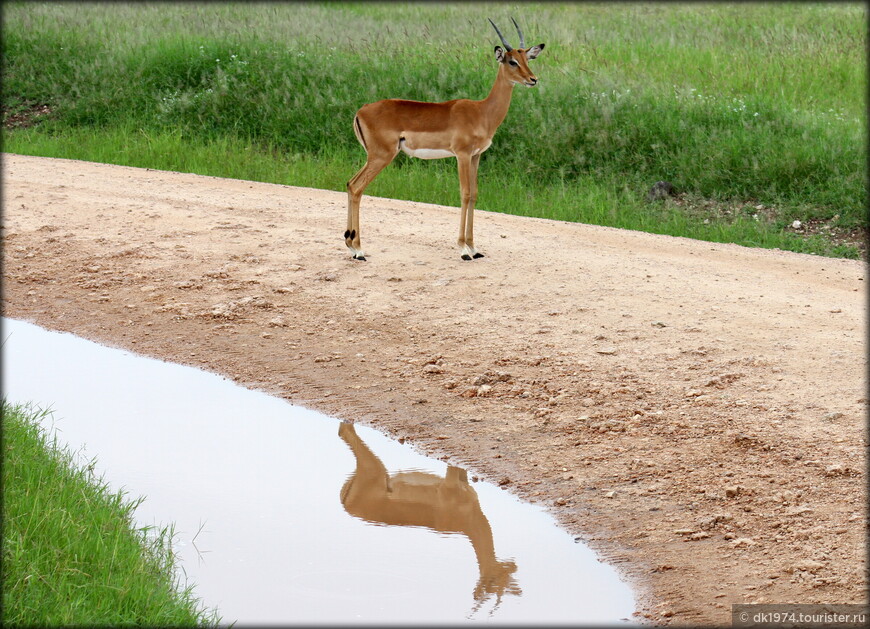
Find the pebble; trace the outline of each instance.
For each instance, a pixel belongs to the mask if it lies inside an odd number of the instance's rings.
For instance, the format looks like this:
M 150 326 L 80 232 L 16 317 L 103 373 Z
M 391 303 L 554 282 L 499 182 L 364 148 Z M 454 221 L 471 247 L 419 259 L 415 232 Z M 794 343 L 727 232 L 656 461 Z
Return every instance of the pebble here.
M 731 544 L 734 548 L 738 548 L 749 547 L 754 546 L 756 543 L 753 539 L 744 537 L 743 538 L 739 538 L 732 540 Z
M 804 571 L 814 573 L 825 567 L 823 563 L 810 559 L 806 559 L 797 562 L 789 568 L 789 572 Z
M 825 468 L 825 476 L 840 476 L 851 475 L 853 471 L 850 467 L 846 466 L 841 463 L 835 463 L 830 465 Z

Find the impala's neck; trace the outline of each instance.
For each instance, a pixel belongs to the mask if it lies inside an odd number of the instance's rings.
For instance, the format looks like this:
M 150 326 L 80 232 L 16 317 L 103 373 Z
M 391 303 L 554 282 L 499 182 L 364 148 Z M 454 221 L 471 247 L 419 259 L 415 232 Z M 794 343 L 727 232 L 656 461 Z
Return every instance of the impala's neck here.
M 504 65 L 499 63 L 499 70 L 494 84 L 487 98 L 482 101 L 487 120 L 490 122 L 491 130 L 493 135 L 506 116 L 510 105 L 513 87 L 513 83 L 505 76 Z

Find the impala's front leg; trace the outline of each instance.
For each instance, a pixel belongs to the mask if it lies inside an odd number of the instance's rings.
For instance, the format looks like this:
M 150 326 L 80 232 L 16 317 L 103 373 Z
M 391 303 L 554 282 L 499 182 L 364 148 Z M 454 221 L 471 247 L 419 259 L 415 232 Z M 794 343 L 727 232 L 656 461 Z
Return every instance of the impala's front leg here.
M 463 260 L 469 260 L 484 257 L 482 253 L 477 252 L 474 247 L 473 226 L 473 216 L 477 195 L 477 177 L 480 153 L 472 156 L 462 155 L 457 155 L 459 174 L 461 198 L 460 229 L 458 243 L 462 250 L 461 256 Z

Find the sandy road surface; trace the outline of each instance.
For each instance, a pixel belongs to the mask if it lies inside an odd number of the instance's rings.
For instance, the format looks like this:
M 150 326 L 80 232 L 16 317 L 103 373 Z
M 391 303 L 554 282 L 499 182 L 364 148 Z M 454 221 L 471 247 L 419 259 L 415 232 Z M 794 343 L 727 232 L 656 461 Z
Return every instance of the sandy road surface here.
M 549 505 L 565 527 L 615 563 L 640 591 L 639 617 L 662 623 L 730 623 L 730 605 L 739 602 L 861 602 L 865 600 L 865 268 L 862 263 L 480 212 L 476 221 L 477 246 L 488 257 L 463 263 L 455 246 L 458 209 L 365 197 L 362 208 L 363 243 L 369 262 L 353 262 L 344 246 L 345 195 L 333 192 L 72 161 L 3 155 L 3 314 L 175 362 L 200 366 L 333 415 L 373 425 L 497 482 L 526 499 Z

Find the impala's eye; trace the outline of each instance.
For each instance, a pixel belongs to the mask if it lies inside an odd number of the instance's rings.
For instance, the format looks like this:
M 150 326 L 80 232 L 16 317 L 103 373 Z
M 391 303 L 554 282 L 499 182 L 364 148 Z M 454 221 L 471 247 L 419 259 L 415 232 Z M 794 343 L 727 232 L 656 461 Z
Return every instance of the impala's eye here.
M 511 59 L 509 62 L 510 65 L 516 67 L 518 67 L 519 64 L 514 60 Z

